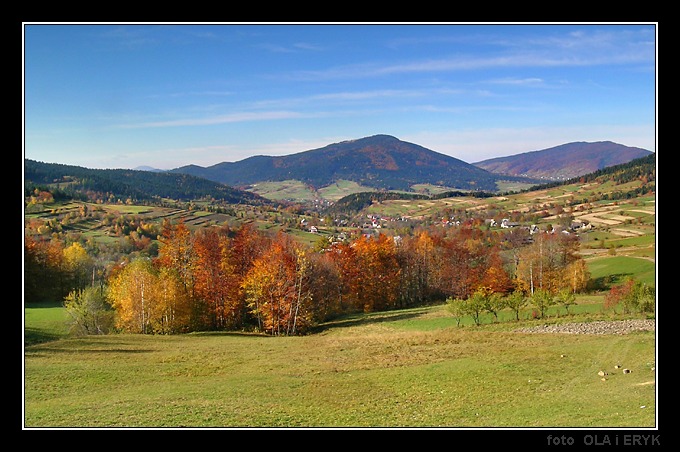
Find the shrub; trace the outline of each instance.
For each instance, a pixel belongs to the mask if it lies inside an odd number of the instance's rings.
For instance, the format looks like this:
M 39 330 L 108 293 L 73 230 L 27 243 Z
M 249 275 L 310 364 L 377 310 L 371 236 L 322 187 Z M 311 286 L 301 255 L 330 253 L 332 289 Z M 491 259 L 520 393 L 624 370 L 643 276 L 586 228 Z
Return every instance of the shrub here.
M 96 334 L 107 334 L 112 328 L 114 320 L 114 312 L 108 302 L 103 289 L 92 287 L 87 287 L 83 289 L 71 292 L 65 298 L 64 305 L 71 320 L 70 329 L 72 333 L 85 335 Z
M 654 312 L 655 306 L 655 289 L 639 281 L 636 281 L 629 277 L 625 282 L 619 285 L 612 287 L 605 297 L 604 305 L 605 309 L 614 309 L 621 304 L 624 314 L 632 313 L 636 311 L 642 313 L 650 313 Z

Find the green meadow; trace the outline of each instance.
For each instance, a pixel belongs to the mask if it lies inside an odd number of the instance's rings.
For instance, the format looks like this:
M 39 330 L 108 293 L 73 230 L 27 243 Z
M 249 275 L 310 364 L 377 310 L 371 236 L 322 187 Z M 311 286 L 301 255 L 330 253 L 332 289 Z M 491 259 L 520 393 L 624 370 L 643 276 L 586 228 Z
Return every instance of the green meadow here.
M 544 320 L 530 320 L 526 311 L 519 322 L 506 317 L 485 317 L 480 327 L 465 318 L 459 327 L 444 305 L 344 317 L 320 326 L 316 333 L 300 337 L 277 337 L 227 332 L 164 336 L 117 334 L 102 336 L 72 337 L 67 334 L 63 309 L 57 306 L 26 307 L 24 428 L 182 428 L 330 428 L 607 427 L 644 428 L 656 426 L 655 332 L 640 332 L 623 335 L 516 333 L 516 328 L 551 322 L 615 319 L 619 316 L 601 311 L 601 297 L 581 297 L 568 315 L 555 307 Z M 627 375 L 614 368 L 620 363 L 633 371 Z M 604 382 L 598 374 L 600 369 L 608 373 Z

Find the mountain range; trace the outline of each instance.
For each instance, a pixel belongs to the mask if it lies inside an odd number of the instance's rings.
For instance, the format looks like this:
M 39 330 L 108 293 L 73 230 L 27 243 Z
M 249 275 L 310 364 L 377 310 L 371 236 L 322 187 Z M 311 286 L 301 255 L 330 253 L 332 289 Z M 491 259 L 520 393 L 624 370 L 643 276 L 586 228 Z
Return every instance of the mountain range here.
M 403 141 L 388 135 L 375 135 L 368 137 L 331 144 L 324 147 L 285 156 L 255 156 L 236 162 L 225 162 L 207 167 L 192 165 L 176 168 L 172 172 L 190 174 L 233 186 L 245 186 L 265 181 L 299 180 L 316 188 L 328 186 L 340 180 L 348 180 L 372 188 L 391 190 L 410 190 L 413 184 L 430 184 L 469 190 L 496 191 L 496 181 L 508 178 L 475 166 L 453 157 L 433 151 L 419 145 Z M 512 176 L 513 180 L 527 180 L 521 177 Z
M 371 188 L 391 190 L 410 190 L 414 184 L 429 184 L 467 190 L 497 191 L 497 182 L 504 180 L 538 183 L 548 180 L 562 180 L 575 177 L 651 154 L 648 150 L 626 146 L 609 141 L 599 142 L 574 142 L 539 151 L 532 151 L 511 156 L 491 159 L 471 164 L 458 159 L 388 135 L 376 135 L 368 137 L 331 144 L 324 147 L 284 156 L 256 156 L 235 162 L 223 162 L 207 167 L 190 165 L 170 170 L 171 172 L 189 174 L 232 186 L 243 187 L 265 181 L 299 180 L 316 188 L 328 186 L 340 180 L 348 180 Z
M 473 165 L 494 173 L 543 179 L 557 179 L 566 180 L 586 174 L 608 167 L 621 164 L 650 155 L 651 151 L 635 147 L 629 147 L 609 141 L 599 142 L 573 142 L 542 150 L 532 151 L 510 156 L 495 158 L 473 163 Z
M 232 203 L 261 204 L 269 201 L 242 189 L 261 182 L 294 180 L 301 181 L 317 189 L 329 186 L 345 179 L 370 189 L 411 191 L 415 184 L 430 184 L 454 189 L 481 192 L 496 192 L 500 181 L 518 181 L 535 185 L 550 180 L 569 179 L 654 154 L 650 151 L 609 142 L 574 142 L 552 148 L 482 161 L 472 164 L 388 135 L 375 135 L 368 137 L 331 144 L 324 147 L 285 156 L 255 156 L 236 162 L 225 162 L 207 167 L 191 165 L 165 171 L 146 167 L 142 170 L 107 169 L 99 170 L 67 165 L 37 162 L 25 158 L 24 177 L 26 183 L 41 185 L 58 181 L 67 182 L 62 186 L 69 191 L 83 190 L 103 193 L 122 198 L 143 199 L 166 198 L 184 200 L 208 197 Z

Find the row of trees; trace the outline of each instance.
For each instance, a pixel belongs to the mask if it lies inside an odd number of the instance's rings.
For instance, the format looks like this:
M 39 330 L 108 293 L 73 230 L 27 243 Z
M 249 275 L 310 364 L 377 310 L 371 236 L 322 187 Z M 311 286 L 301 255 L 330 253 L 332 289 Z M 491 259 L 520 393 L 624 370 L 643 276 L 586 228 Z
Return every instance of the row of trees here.
M 481 323 L 482 313 L 493 314 L 494 321 L 498 321 L 498 313 L 505 309 L 511 310 L 516 320 L 520 320 L 520 312 L 526 307 L 530 305 L 534 307 L 533 316 L 543 318 L 550 307 L 556 306 L 565 308 L 565 313 L 569 316 L 569 308 L 575 304 L 575 295 L 569 288 L 564 287 L 555 292 L 543 289 L 538 289 L 531 294 L 527 294 L 521 290 L 517 289 L 510 293 L 504 294 L 492 291 L 485 287 L 480 287 L 469 298 L 456 298 L 450 297 L 446 299 L 447 309 L 456 319 L 459 326 L 463 317 L 471 317 L 477 326 Z M 655 292 L 654 288 L 628 277 L 622 284 L 612 287 L 605 297 L 604 309 L 613 310 L 620 308 L 624 314 L 639 313 L 653 313 L 655 308 Z
M 544 317 L 548 308 L 555 305 L 560 305 L 565 308 L 566 313 L 569 314 L 569 307 L 575 304 L 575 294 L 568 288 L 562 288 L 556 293 L 543 289 L 538 289 L 528 296 L 521 290 L 517 289 L 510 293 L 505 294 L 494 292 L 484 287 L 480 287 L 469 298 L 455 298 L 449 297 L 446 301 L 448 310 L 453 314 L 459 326 L 463 317 L 470 316 L 478 326 L 481 322 L 481 314 L 488 313 L 494 315 L 494 320 L 498 322 L 498 313 L 506 308 L 512 311 L 516 320 L 520 320 L 520 312 L 529 304 L 533 305 L 538 311 L 534 311 L 536 316 Z
M 515 292 L 532 293 L 538 289 L 555 294 L 561 289 L 573 294 L 584 289 L 589 278 L 584 263 L 577 255 L 577 242 L 560 235 L 541 234 L 533 243 L 515 248 L 509 241 L 500 241 L 478 229 L 458 229 L 436 234 L 425 231 L 403 238 L 382 234 L 371 237 L 362 236 L 350 242 L 335 243 L 318 252 L 303 246 L 286 233 L 270 236 L 246 224 L 236 230 L 214 227 L 191 231 L 182 223 L 166 223 L 163 228 L 158 257 L 131 260 L 114 268 L 108 281 L 108 298 L 115 310 L 118 328 L 135 333 L 175 333 L 203 330 L 255 329 L 274 335 L 303 334 L 318 323 L 343 313 L 363 311 L 367 312 L 409 307 L 447 298 L 473 299 L 480 289 L 502 296 Z

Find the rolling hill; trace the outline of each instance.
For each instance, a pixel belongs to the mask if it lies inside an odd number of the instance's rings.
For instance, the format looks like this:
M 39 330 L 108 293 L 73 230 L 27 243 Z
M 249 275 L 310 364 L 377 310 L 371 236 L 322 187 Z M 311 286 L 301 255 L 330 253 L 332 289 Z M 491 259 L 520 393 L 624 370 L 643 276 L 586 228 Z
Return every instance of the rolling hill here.
M 226 185 L 191 175 L 121 169 L 91 169 L 77 166 L 42 162 L 24 159 L 24 183 L 26 187 L 59 183 L 59 188 L 72 194 L 89 192 L 110 195 L 116 198 L 143 201 L 159 198 L 167 198 L 188 201 L 207 197 L 233 204 L 260 204 L 269 203 L 266 199 L 252 193 L 236 189 Z
M 316 188 L 324 187 L 341 180 L 352 181 L 364 186 L 389 190 L 409 190 L 413 184 L 431 184 L 461 189 L 497 191 L 496 181 L 509 177 L 500 176 L 462 161 L 415 144 L 403 141 L 388 135 L 376 135 L 368 137 L 331 144 L 324 147 L 285 156 L 255 156 L 236 162 L 225 162 L 207 167 L 189 165 L 171 170 L 171 172 L 189 174 L 233 186 L 243 186 L 265 181 L 299 180 Z
M 515 155 L 490 159 L 478 162 L 473 165 L 496 174 L 501 174 L 534 178 L 558 180 L 565 180 L 593 172 L 608 167 L 629 162 L 635 159 L 647 156 L 654 153 L 644 149 L 622 145 L 609 141 L 599 142 L 573 142 L 542 150 L 527 152 Z

